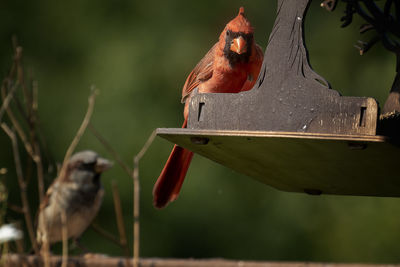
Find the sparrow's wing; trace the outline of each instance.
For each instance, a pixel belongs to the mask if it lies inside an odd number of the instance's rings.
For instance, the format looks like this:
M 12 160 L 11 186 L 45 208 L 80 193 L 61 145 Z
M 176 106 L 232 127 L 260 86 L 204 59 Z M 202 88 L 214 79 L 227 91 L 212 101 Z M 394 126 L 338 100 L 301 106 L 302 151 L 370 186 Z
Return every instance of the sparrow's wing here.
M 43 200 L 40 204 L 39 208 L 39 212 L 43 210 L 49 205 L 50 197 L 54 190 L 54 188 L 55 180 L 47 190 L 43 198 Z
M 200 84 L 208 80 L 212 77 L 213 73 L 213 68 L 214 56 L 216 48 L 218 43 L 216 43 L 201 60 L 195 67 L 192 71 L 187 78 L 182 90 L 182 103 L 185 103 L 186 99 L 196 87 Z

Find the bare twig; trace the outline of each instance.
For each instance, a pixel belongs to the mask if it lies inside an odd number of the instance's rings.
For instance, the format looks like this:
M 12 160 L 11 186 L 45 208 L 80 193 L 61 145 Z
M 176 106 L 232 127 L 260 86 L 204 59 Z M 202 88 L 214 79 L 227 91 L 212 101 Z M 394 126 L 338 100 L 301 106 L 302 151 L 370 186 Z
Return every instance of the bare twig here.
M 127 242 L 125 228 L 123 221 L 122 211 L 118 191 L 114 180 L 112 184 L 113 188 L 113 193 L 115 209 L 118 227 L 120 235 L 120 240 L 118 240 L 112 235 L 107 232 L 103 231 L 97 231 L 101 234 L 107 237 L 115 243 L 116 243 L 124 249 L 125 255 L 129 257 L 129 248 Z M 97 131 L 93 125 L 89 123 L 89 128 L 93 134 L 99 141 L 112 155 L 117 162 L 127 174 L 131 177 L 133 177 L 133 172 L 131 168 L 124 162 L 120 156 L 112 147 L 106 139 Z
M 8 105 L 5 109 L 10 120 L 18 135 L 22 141 L 26 150 L 30 156 L 34 159 L 35 159 L 35 155 L 34 155 L 32 147 L 28 140 L 24 131 L 20 124 L 14 115 L 14 114 L 9 106 Z M 4 101 L 7 95 L 6 88 L 5 84 L 4 83 L 1 89 L 2 96 Z
M 133 206 L 134 222 L 134 226 L 133 233 L 134 231 L 133 244 L 133 265 L 134 267 L 138 267 L 139 265 L 140 253 L 140 218 L 140 202 L 139 204 L 140 198 L 140 190 L 139 185 L 140 187 L 139 176 L 139 158 L 135 155 L 134 160 L 133 180 L 134 192 L 134 201 Z
M 3 104 L 2 109 L 0 109 L 0 120 L 5 109 L 9 117 L 18 134 L 23 142 L 27 152 L 35 163 L 37 167 L 38 185 L 40 202 L 42 202 L 44 195 L 43 170 L 42 161 L 41 161 L 39 145 L 36 140 L 36 130 L 37 98 L 37 88 L 36 83 L 33 83 L 32 88 L 32 93 L 29 92 L 25 84 L 23 67 L 21 63 L 22 57 L 22 47 L 18 46 L 16 39 L 14 39 L 15 53 L 13 68 L 11 68 L 16 70 L 16 82 L 8 93 L 6 88 L 7 82 L 13 80 L 11 75 L 14 71 L 10 71 L 10 76 L 4 81 L 2 86 Z M 23 106 L 19 109 L 29 125 L 30 129 L 30 136 L 31 142 L 29 142 L 23 129 L 12 111 L 9 107 L 9 103 L 15 91 L 18 86 L 21 86 L 23 90 L 25 109 L 29 112 L 24 112 Z M 28 164 L 26 181 L 29 181 L 31 170 L 31 160 L 26 163 Z M 14 99 L 17 104 L 20 102 Z
M 133 267 L 139 267 L 140 245 L 140 220 L 139 222 L 140 216 L 140 193 L 139 170 L 139 162 L 146 152 L 156 136 L 156 131 L 154 130 L 151 134 L 141 150 L 139 152 L 134 158 L 133 161 L 134 166 L 132 175 L 133 179 L 134 191 L 134 202 L 133 209 L 134 219 L 134 223 L 133 252 Z
M 67 163 L 69 159 L 74 151 L 82 136 L 85 131 L 88 124 L 91 118 L 94 109 L 95 99 L 95 98 L 97 94 L 97 89 L 93 86 L 91 89 L 91 93 L 88 100 L 88 106 L 87 111 L 80 127 L 76 135 L 68 148 L 63 161 L 59 175 L 59 177 L 63 177 L 65 174 Z
M 19 213 L 23 214 L 24 212 L 23 208 L 20 207 L 11 203 L 7 203 L 7 208 L 17 213 Z
M 38 107 L 38 86 L 37 81 L 33 81 L 32 86 L 32 109 L 34 113 L 37 113 Z
M 117 184 L 115 180 L 112 180 L 112 188 L 114 204 L 115 211 L 120 239 L 120 243 L 124 250 L 126 258 L 127 257 L 129 257 L 129 248 L 127 244 L 127 240 L 124 222 L 123 220 L 123 216 L 121 202 Z
M 91 226 L 93 230 L 111 241 L 117 245 L 121 247 L 123 247 L 122 246 L 119 239 L 117 238 L 112 234 L 107 231 L 99 225 L 96 223 L 92 223 Z
M 38 184 L 39 197 L 40 203 L 42 203 L 44 198 L 45 193 L 44 186 L 44 177 L 43 166 L 40 152 L 40 148 L 39 143 L 38 143 L 36 138 L 33 138 L 33 144 L 34 152 L 36 156 L 34 160 L 34 161 L 36 165 L 37 174 Z
M 31 142 L 33 149 L 35 157 L 33 159 L 36 165 L 37 177 L 38 181 L 38 185 L 39 199 L 42 204 L 44 197 L 45 193 L 44 184 L 44 175 L 42 159 L 41 155 L 41 151 L 38 139 L 37 115 L 38 102 L 37 100 L 38 90 L 37 83 L 33 81 L 32 86 L 32 95 L 30 98 L 29 93 L 26 93 L 26 97 L 29 98 L 25 100 L 27 108 L 31 112 L 28 112 L 29 119 L 30 131 Z
M 3 100 L 2 107 L 1 105 L 0 112 L 0 122 L 4 114 L 4 112 L 8 107 L 10 102 L 13 97 L 14 93 L 16 90 L 18 86 L 18 83 L 15 83 L 14 86 L 13 85 L 10 91 L 9 91 L 7 95 Z M 3 87 L 5 87 L 5 85 L 6 81 L 3 82 Z
M 107 150 L 111 153 L 114 158 L 127 174 L 130 176 L 132 175 L 132 169 L 125 163 L 124 162 L 117 152 L 115 151 L 109 143 L 94 127 L 91 123 L 89 123 L 88 127 L 92 133 Z
M 20 254 L 24 253 L 24 250 L 23 239 L 18 239 L 16 240 L 15 240 L 17 251 Z M 21 230 L 22 228 L 21 221 L 17 221 L 16 223 L 15 221 L 16 228 Z
M 45 226 L 44 228 L 44 234 L 46 237 L 41 247 L 41 253 L 43 257 L 44 261 L 44 266 L 46 267 L 50 267 L 50 257 L 51 259 L 50 252 L 50 245 L 48 241 L 47 234 L 47 230 Z
M 67 220 L 66 211 L 64 210 L 61 211 L 62 235 L 62 263 L 61 267 L 67 267 L 68 259 L 68 237 Z
M 5 80 L 2 85 L 1 92 L 3 100 L 4 102 L 8 94 L 7 91 L 7 81 L 9 84 L 12 79 L 15 71 L 16 73 L 16 80 L 13 88 L 9 91 L 13 91 L 14 87 L 17 87 L 21 85 L 24 87 L 23 70 L 21 63 L 22 57 L 22 47 L 18 46 L 16 38 L 14 36 L 13 40 L 14 50 L 15 52 L 13 65 L 10 72 L 9 76 Z M 13 126 L 16 130 L 24 145 L 26 150 L 31 156 L 35 161 L 35 156 L 31 145 L 28 141 L 23 129 L 20 124 L 17 120 L 8 104 L 5 109 L 7 112 L 8 116 L 11 121 Z
M 24 71 L 23 67 L 21 63 L 22 57 L 23 48 L 20 46 L 19 46 L 17 40 L 14 47 L 16 55 L 15 59 L 16 63 L 16 76 L 17 80 L 21 83 L 22 89 L 24 96 L 24 101 L 28 102 L 30 98 L 29 95 L 28 91 L 25 84 L 24 75 Z M 30 112 L 29 109 L 28 112 Z
M 156 130 L 154 130 L 151 134 L 146 142 L 142 148 L 139 152 L 139 153 L 134 157 L 138 159 L 138 161 L 142 158 L 147 151 L 150 146 L 154 140 L 156 136 Z
M 2 123 L 1 126 L 4 131 L 9 137 L 12 143 L 13 152 L 17 175 L 19 186 L 20 186 L 21 200 L 23 207 L 25 219 L 26 224 L 31 242 L 34 249 L 35 253 L 39 253 L 38 245 L 35 238 L 34 233 L 32 219 L 30 214 L 30 210 L 26 190 L 26 184 L 24 180 L 23 176 L 18 147 L 18 143 L 15 131 L 10 129 L 5 123 Z

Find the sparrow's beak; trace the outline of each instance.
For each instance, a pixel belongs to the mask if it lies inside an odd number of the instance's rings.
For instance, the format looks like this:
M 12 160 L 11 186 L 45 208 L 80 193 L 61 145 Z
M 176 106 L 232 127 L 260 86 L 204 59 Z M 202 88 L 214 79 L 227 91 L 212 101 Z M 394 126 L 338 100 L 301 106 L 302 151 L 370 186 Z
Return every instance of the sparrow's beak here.
M 234 39 L 233 40 L 231 44 L 230 50 L 240 55 L 246 52 L 247 52 L 247 44 L 245 40 L 242 36 L 240 36 Z
M 107 170 L 113 166 L 113 163 L 106 159 L 98 157 L 96 163 L 95 168 L 95 172 L 97 173 L 101 173 Z

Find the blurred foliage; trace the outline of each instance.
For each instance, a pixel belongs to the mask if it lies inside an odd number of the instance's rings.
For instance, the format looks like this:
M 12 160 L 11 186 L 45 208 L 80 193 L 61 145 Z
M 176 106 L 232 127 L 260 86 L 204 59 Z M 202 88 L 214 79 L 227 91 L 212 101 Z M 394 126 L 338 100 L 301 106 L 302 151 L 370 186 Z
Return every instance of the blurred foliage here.
M 192 68 L 216 41 L 225 24 L 236 15 L 239 6 L 245 6 L 247 15 L 256 30 L 255 40 L 264 48 L 273 24 L 276 7 L 275 1 L 239 1 L 206 0 L 192 2 L 179 0 L 159 1 L 94 0 L 82 1 L 42 1 L 2 0 L 0 12 L 0 74 L 5 77 L 12 60 L 11 36 L 15 34 L 24 48 L 25 65 L 39 86 L 39 112 L 42 132 L 46 140 L 50 157 L 60 163 L 85 113 L 90 85 L 95 84 L 100 90 L 92 120 L 93 124 L 129 164 L 140 149 L 151 132 L 158 127 L 179 127 L 182 122 L 181 87 Z M 155 210 L 152 205 L 152 188 L 173 145 L 158 137 L 141 162 L 141 257 L 197 257 L 202 258 L 219 257 L 248 260 L 356 262 L 391 263 L 400 261 L 399 246 L 400 209 L 399 200 L 386 198 L 327 196 L 313 197 L 301 194 L 281 192 L 264 185 L 199 156 L 195 156 L 179 199 L 163 210 Z M 344 95 L 375 97 L 382 106 L 392 83 L 395 71 L 394 56 L 379 45 L 361 57 L 353 46 L 359 38 L 358 27 L 363 21 L 356 21 L 346 29 L 339 28 L 344 4 L 339 3 L 335 12 L 330 13 L 319 7 L 319 1 L 313 1 L 306 19 L 306 39 L 312 67 L 330 82 L 332 87 Z M 111 179 L 117 180 L 123 203 L 124 218 L 127 226 L 129 243 L 132 247 L 132 181 L 117 164 L 112 170 L 104 174 L 102 179 L 106 190 L 105 200 L 97 220 L 100 225 L 117 235 L 111 191 Z M 9 202 L 19 204 L 20 200 L 13 165 L 11 145 L 6 135 L 0 132 L 0 168 L 5 167 L 10 171 L 4 176 L 9 192 Z M 90 229 L 83 236 L 82 241 L 91 251 L 122 256 L 122 250 Z M 79 144 L 78 150 L 89 148 L 98 151 L 102 156 L 112 157 L 88 130 Z M 32 195 L 32 209 L 37 206 L 36 185 L 32 180 L 28 187 Z M 19 214 L 8 211 L 9 220 L 23 219 Z M 48 177 L 47 185 L 53 177 Z

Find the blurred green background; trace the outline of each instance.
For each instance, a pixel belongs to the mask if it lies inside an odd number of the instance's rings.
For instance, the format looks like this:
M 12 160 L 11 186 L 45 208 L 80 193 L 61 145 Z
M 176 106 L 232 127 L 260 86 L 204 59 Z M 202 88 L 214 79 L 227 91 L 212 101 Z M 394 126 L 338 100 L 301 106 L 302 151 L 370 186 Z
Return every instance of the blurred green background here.
M 239 6 L 245 6 L 247 16 L 255 28 L 257 41 L 264 49 L 274 21 L 276 2 L 271 0 L 233 1 L 210 0 L 196 1 L 169 0 L 165 1 L 90 0 L 86 1 L 40 1 L 2 0 L 0 11 L 0 72 L 5 77 L 12 61 L 11 37 L 15 33 L 24 49 L 24 65 L 39 83 L 39 111 L 41 126 L 52 158 L 60 163 L 86 111 L 90 85 L 95 84 L 100 90 L 92 120 L 93 124 L 128 164 L 132 165 L 132 158 L 140 149 L 151 132 L 158 127 L 180 127 L 182 120 L 181 89 L 186 77 L 194 66 L 216 41 L 225 24 L 237 14 Z M 328 196 L 313 197 L 308 195 L 280 192 L 199 156 L 195 156 L 178 200 L 161 211 L 152 207 L 152 187 L 170 152 L 172 144 L 158 137 L 141 162 L 141 257 L 208 258 L 219 257 L 245 260 L 398 263 L 400 259 L 400 200 L 385 198 Z M 340 3 L 335 12 L 330 13 L 319 7 L 320 1 L 313 1 L 306 19 L 306 38 L 312 67 L 330 82 L 332 87 L 344 95 L 375 97 L 382 106 L 392 83 L 395 72 L 395 57 L 378 45 L 362 57 L 353 46 L 359 38 L 358 28 L 362 22 L 357 18 L 349 28 L 339 28 L 345 4 Z M 113 169 L 102 176 L 106 196 L 97 220 L 100 225 L 117 235 L 111 191 L 111 180 L 116 179 L 123 199 L 123 208 L 130 246 L 132 246 L 132 181 L 116 164 Z M 8 167 L 9 173 L 1 177 L 10 189 L 10 202 L 20 204 L 10 144 L 6 134 L 0 132 L 0 167 Z M 83 235 L 82 243 L 92 251 L 114 255 L 123 255 L 121 249 L 90 229 Z M 108 152 L 88 130 L 78 146 L 78 150 L 90 148 L 111 159 Z M 36 185 L 33 180 L 29 185 L 29 192 L 35 195 Z M 22 218 L 10 210 L 8 220 Z M 32 196 L 31 208 L 35 210 L 37 203 Z M 52 177 L 47 177 L 46 184 L 51 182 Z

